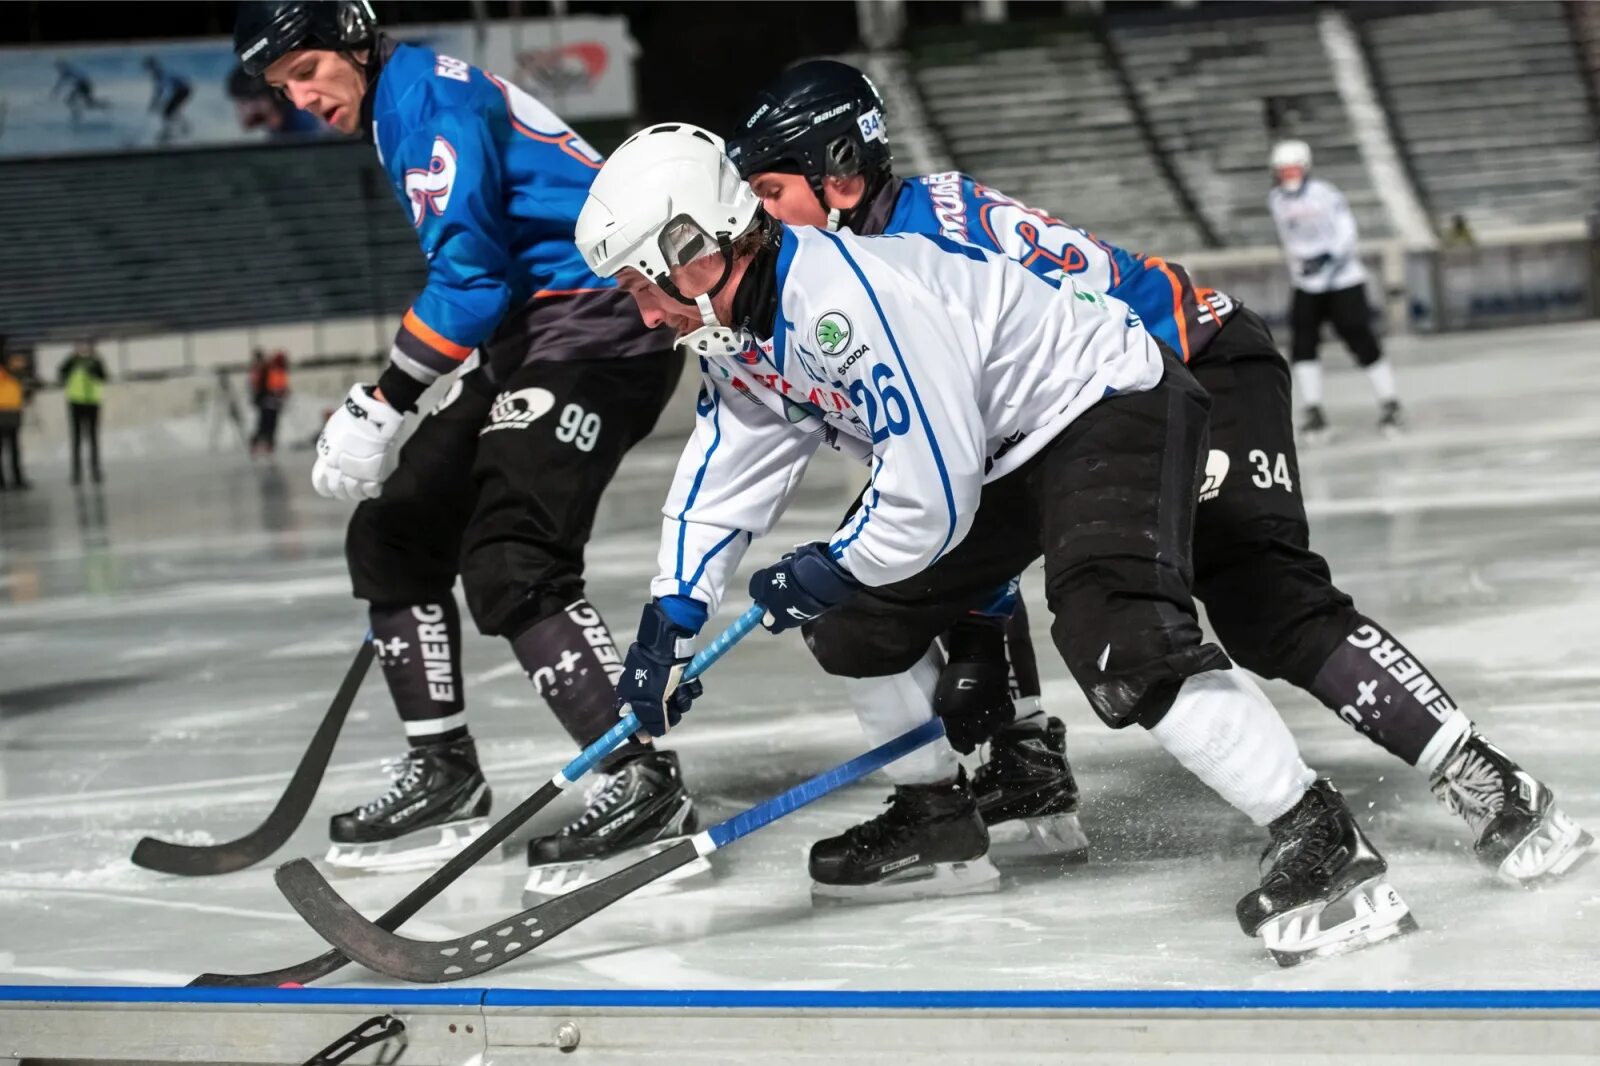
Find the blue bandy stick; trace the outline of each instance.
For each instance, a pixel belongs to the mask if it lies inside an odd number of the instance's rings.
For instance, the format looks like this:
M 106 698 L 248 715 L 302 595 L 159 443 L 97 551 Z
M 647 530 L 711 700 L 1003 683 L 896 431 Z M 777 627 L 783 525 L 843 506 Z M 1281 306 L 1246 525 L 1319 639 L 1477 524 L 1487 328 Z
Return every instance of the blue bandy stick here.
M 703 857 L 834 791 L 867 775 L 943 736 L 945 732 L 942 719 L 935 717 L 921 725 L 843 764 L 814 777 L 756 806 L 711 827 L 692 838 L 697 851 Z
M 619 720 L 618 724 L 589 746 L 551 778 L 558 788 L 564 788 L 586 775 L 595 765 L 642 728 L 638 717 L 630 712 Z M 683 672 L 682 680 L 691 680 L 702 673 L 760 624 L 765 612 L 759 605 L 751 605 L 733 623 L 693 657 Z

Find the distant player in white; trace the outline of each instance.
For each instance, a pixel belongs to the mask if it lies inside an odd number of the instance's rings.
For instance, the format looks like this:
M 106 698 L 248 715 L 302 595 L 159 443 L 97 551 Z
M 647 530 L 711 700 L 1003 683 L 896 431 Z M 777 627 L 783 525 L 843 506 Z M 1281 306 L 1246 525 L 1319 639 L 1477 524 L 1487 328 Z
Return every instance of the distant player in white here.
M 1274 707 L 1216 645 L 1204 642 L 1190 594 L 1192 525 L 1205 452 L 1207 397 L 1123 302 L 1064 282 L 1059 290 L 1009 258 L 937 235 L 866 236 L 781 226 L 765 216 L 711 134 L 675 123 L 648 128 L 623 143 L 595 180 L 577 224 L 575 241 L 596 274 L 617 278 L 649 326 L 672 325 L 703 368 L 696 432 L 687 445 L 665 505 L 659 569 L 617 692 L 653 736 L 664 734 L 700 686 L 674 687 L 700 626 L 719 603 L 748 544 L 776 522 L 819 444 L 833 442 L 869 459 L 873 474 L 857 512 L 825 542 L 808 543 L 752 575 L 749 588 L 773 633 L 799 627 L 845 601 L 893 612 L 908 604 L 962 609 L 1043 556 L 1055 644 L 1097 713 L 1113 727 L 1142 726 L 1181 763 L 1272 835 L 1260 886 L 1239 901 L 1239 923 L 1286 961 L 1396 936 L 1414 924 L 1337 790 L 1308 769 Z M 911 879 L 946 878 L 958 892 L 997 886 L 977 808 L 954 766 L 950 783 L 897 788 L 899 815 L 815 844 L 809 866 L 822 895 L 859 896 Z M 1321 926 L 1322 909 L 1339 900 L 1348 919 Z M 752 340 L 773 337 L 770 354 Z
M 1290 311 L 1292 335 L 1291 361 L 1305 411 L 1301 432 L 1312 440 L 1327 433 L 1318 349 L 1323 322 L 1328 322 L 1367 374 L 1380 406 L 1379 428 L 1388 435 L 1397 432 L 1403 423 L 1392 367 L 1383 354 L 1371 324 L 1371 312 L 1365 290 L 1367 275 L 1359 256 L 1357 224 L 1341 191 L 1329 182 L 1310 176 L 1312 152 L 1304 141 L 1286 139 L 1272 149 L 1271 162 L 1275 183 L 1267 201 L 1285 253 L 1294 290 Z

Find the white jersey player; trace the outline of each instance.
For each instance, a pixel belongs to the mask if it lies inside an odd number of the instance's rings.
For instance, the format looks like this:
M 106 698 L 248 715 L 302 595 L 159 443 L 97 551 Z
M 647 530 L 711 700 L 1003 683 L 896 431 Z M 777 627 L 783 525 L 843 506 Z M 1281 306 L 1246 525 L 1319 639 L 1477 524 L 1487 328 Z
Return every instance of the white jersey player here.
M 1058 289 L 1006 257 L 938 236 L 866 236 L 782 227 L 764 216 L 713 135 L 677 123 L 647 128 L 623 144 L 598 176 L 577 224 L 577 242 L 595 273 L 619 279 L 649 325 L 673 325 L 705 375 L 696 424 L 667 500 L 658 574 L 617 692 L 653 735 L 665 734 L 699 686 L 673 687 L 697 630 L 721 599 L 744 548 L 774 524 L 818 445 L 838 440 L 869 456 L 873 474 L 856 514 L 826 541 L 807 544 L 753 575 L 749 588 L 773 633 L 801 626 L 846 600 L 892 612 L 943 605 L 956 612 L 1043 556 L 1057 647 L 1097 713 L 1112 727 L 1141 726 L 1186 767 L 1272 835 L 1260 887 L 1239 901 L 1239 922 L 1285 961 L 1383 940 L 1415 924 L 1386 879 L 1386 867 L 1330 784 L 1311 773 L 1271 704 L 1215 644 L 1204 643 L 1189 590 L 1191 528 L 1204 451 L 1207 398 L 1191 376 L 1121 301 L 1065 283 Z M 971 892 L 996 887 L 980 819 L 959 774 L 952 785 L 901 786 L 888 815 L 813 846 L 810 872 L 825 895 L 880 892 L 912 879 L 942 879 Z M 1323 909 L 1338 900 L 1349 919 L 1322 927 Z M 750 342 L 755 335 L 775 338 L 770 355 Z
M 1267 201 L 1286 256 L 1294 293 L 1289 314 L 1293 338 L 1291 360 L 1305 410 L 1301 431 L 1312 439 L 1326 434 L 1327 422 L 1323 407 L 1321 370 L 1318 355 L 1322 325 L 1328 322 L 1365 370 L 1380 405 L 1379 429 L 1390 434 L 1399 431 L 1402 419 L 1392 368 L 1382 353 L 1371 323 L 1371 311 L 1366 296 L 1367 273 L 1359 257 L 1357 225 L 1343 193 L 1328 181 L 1310 176 L 1311 150 L 1303 140 L 1285 140 L 1274 147 L 1271 158 L 1275 182 Z

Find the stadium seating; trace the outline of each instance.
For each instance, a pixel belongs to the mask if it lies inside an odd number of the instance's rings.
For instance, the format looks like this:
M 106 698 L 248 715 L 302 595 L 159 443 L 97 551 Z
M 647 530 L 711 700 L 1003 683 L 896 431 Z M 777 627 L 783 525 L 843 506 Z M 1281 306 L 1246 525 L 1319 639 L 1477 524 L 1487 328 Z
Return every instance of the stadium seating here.
M 1050 26 L 976 27 L 959 39 L 936 40 L 912 45 L 912 68 L 932 118 L 961 169 L 1036 207 L 1055 213 L 1110 240 L 1137 249 L 1195 248 L 1202 244 L 1197 230 L 1176 199 L 1148 149 L 1099 42 L 1087 31 Z
M 1477 4 L 1453 9 L 1397 14 L 1353 4 L 1374 68 L 1424 196 L 1439 224 L 1460 212 L 1478 230 L 1581 218 L 1600 205 L 1600 147 L 1596 141 L 1595 118 L 1584 90 L 1585 72 L 1560 3 L 1531 0 L 1514 4 Z
M 1365 237 L 1385 237 L 1391 228 L 1363 165 L 1320 38 L 1313 11 L 1302 9 L 1280 15 L 1221 18 L 1172 17 L 1112 18 L 1110 34 L 1163 150 L 1168 153 L 1200 209 L 1224 243 L 1232 245 L 1271 245 L 1277 240 L 1264 204 L 1270 185 L 1268 158 L 1272 141 L 1289 135 L 1313 145 L 1318 173 L 1343 189 Z M 1278 131 L 1268 130 L 1269 108 L 1277 111 Z
M 167 333 L 225 325 L 298 321 L 402 310 L 422 277 L 423 263 L 404 215 L 363 143 L 7 162 L 0 169 L 9 194 L 0 200 L 0 232 L 28 235 L 26 248 L 13 247 L 0 264 L 0 320 L 6 333 L 22 339 L 62 338 L 78 331 L 105 334 Z M 363 169 L 375 196 L 363 200 Z

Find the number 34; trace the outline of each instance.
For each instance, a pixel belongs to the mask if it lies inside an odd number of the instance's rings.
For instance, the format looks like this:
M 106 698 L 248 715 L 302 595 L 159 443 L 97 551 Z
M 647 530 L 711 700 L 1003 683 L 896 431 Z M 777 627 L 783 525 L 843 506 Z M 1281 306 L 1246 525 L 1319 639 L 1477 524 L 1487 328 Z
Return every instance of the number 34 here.
M 1294 491 L 1285 454 L 1280 452 L 1270 459 L 1265 451 L 1257 449 L 1249 453 L 1248 460 L 1256 466 L 1251 478 L 1253 484 L 1260 488 L 1267 489 L 1276 484 L 1282 485 L 1289 493 Z

